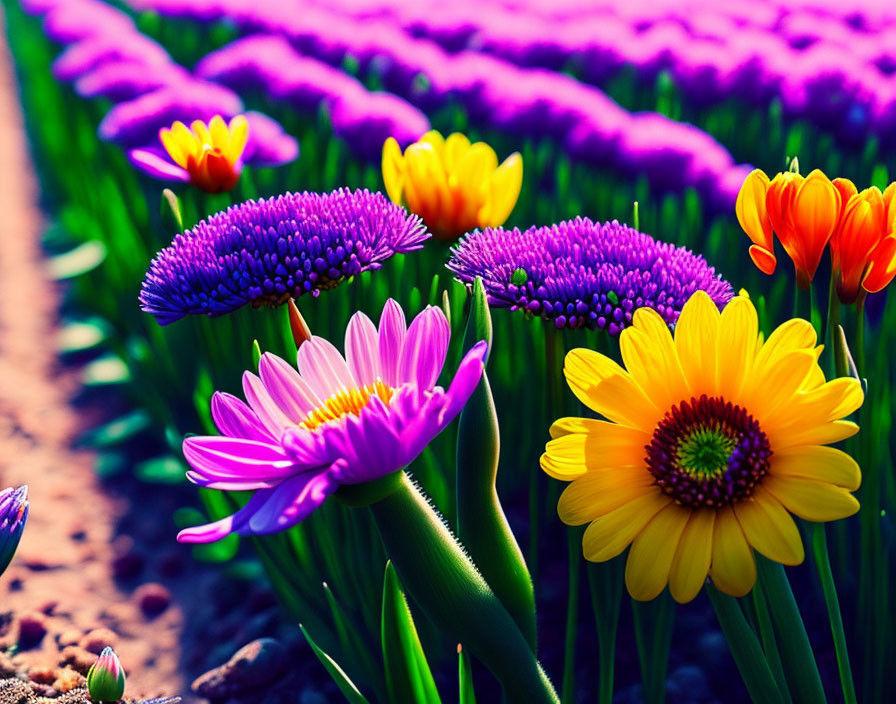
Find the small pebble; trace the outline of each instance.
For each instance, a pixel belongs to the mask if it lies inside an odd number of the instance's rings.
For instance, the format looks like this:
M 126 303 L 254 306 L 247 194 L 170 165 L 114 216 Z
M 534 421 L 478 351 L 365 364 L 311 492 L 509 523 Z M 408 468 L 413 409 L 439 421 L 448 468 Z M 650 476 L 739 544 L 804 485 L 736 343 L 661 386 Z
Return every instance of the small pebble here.
M 164 585 L 157 583 L 150 583 L 139 586 L 134 595 L 141 610 L 146 616 L 151 617 L 157 616 L 165 611 L 168 607 L 171 601 L 171 596 L 170 592 Z
M 39 644 L 47 632 L 46 618 L 41 612 L 34 612 L 22 616 L 19 620 L 19 627 L 18 644 L 21 649 L 29 649 Z
M 84 634 L 80 630 L 74 629 L 70 629 L 57 634 L 56 641 L 60 648 L 64 648 L 70 645 L 77 645 Z
M 285 659 L 283 646 L 275 639 L 265 638 L 251 642 L 235 653 L 227 663 L 202 675 L 193 682 L 191 690 L 208 699 L 224 699 L 234 694 L 261 687 L 272 682 L 279 676 Z
M 85 675 L 97 658 L 96 654 L 90 652 L 79 646 L 72 645 L 64 648 L 61 653 L 60 658 L 60 664 L 70 666 L 76 671 Z
M 80 647 L 98 656 L 102 650 L 109 645 L 114 647 L 117 643 L 118 635 L 108 628 L 98 628 L 92 630 L 82 637 L 79 643 Z

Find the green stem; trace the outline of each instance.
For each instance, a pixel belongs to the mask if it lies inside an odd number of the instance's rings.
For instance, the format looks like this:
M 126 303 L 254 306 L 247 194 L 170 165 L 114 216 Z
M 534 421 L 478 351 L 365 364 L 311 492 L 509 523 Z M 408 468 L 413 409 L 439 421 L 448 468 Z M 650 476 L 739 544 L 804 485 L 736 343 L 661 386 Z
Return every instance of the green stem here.
M 392 561 L 407 592 L 434 623 L 467 648 L 488 667 L 501 683 L 509 701 L 514 703 L 559 704 L 559 698 L 516 623 L 487 584 L 439 515 L 414 483 L 402 472 L 393 492 L 369 505 L 387 553 Z
M 598 704 L 612 704 L 614 688 L 615 649 L 623 585 L 624 561 L 618 558 L 605 563 L 588 563 L 589 586 L 593 610 L 595 618 L 599 650 L 598 654 L 599 662 Z
M 664 704 L 666 696 L 666 678 L 675 612 L 675 605 L 668 593 L 664 593 L 651 602 L 643 602 L 632 600 L 636 642 L 642 674 L 645 701 L 649 704 Z
M 575 657 L 578 628 L 580 567 L 582 559 L 581 544 L 581 531 L 570 527 L 567 531 L 569 559 L 569 576 L 567 610 L 564 656 L 564 664 L 562 688 L 562 704 L 575 704 L 576 697 L 575 686 Z
M 772 616 L 780 642 L 782 659 L 791 689 L 795 704 L 823 704 L 826 699 L 820 676 L 809 639 L 801 616 L 783 566 L 779 563 L 757 556 L 757 566 L 769 603 Z
M 761 584 L 757 582 L 752 591 L 753 603 L 762 647 L 780 693 L 787 704 L 792 703 L 778 649 L 765 595 Z
M 844 376 L 846 373 L 847 365 L 843 349 L 838 339 L 838 327 L 841 322 L 841 312 L 840 301 L 836 294 L 836 287 L 833 273 L 832 275 L 829 294 L 828 311 L 825 334 L 827 336 L 822 338 L 827 343 L 829 335 L 829 344 L 833 347 L 834 353 L 834 368 L 836 376 Z
M 740 607 L 734 598 L 724 594 L 711 585 L 707 585 L 706 590 L 716 614 L 729 648 L 750 696 L 754 704 L 783 704 L 783 699 L 755 634 L 749 626 Z
M 836 588 L 831 568 L 826 536 L 825 525 L 820 523 L 810 523 L 809 529 L 814 557 L 821 582 L 832 631 L 840 678 L 846 704 L 856 704 L 857 700 L 850 666 L 846 640 Z

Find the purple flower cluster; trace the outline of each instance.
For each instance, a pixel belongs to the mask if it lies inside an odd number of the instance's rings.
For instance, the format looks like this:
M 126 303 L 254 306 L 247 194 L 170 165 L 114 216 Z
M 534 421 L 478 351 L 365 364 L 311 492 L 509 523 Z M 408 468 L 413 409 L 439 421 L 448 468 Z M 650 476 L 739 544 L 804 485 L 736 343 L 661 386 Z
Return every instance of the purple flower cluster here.
M 335 134 L 348 142 L 358 156 L 376 161 L 381 158 L 382 146 L 388 137 L 393 136 L 403 145 L 413 142 L 429 129 L 431 123 L 422 112 L 394 94 L 368 91 L 361 82 L 342 71 L 316 59 L 299 54 L 282 36 L 259 34 L 239 39 L 207 56 L 196 65 L 195 74 L 202 78 L 218 82 L 242 94 L 257 90 L 272 102 L 289 104 L 301 113 L 314 115 L 322 105 L 327 108 Z
M 290 193 L 270 199 L 245 202 L 213 215 L 180 235 L 152 261 L 139 297 L 142 310 L 154 315 L 163 326 L 190 314 L 223 315 L 250 303 L 255 306 L 280 304 L 291 298 L 333 287 L 363 271 L 379 268 L 382 262 L 395 254 L 418 250 L 429 236 L 418 216 L 411 215 L 379 193 L 341 189 L 328 194 Z
M 694 186 L 712 208 L 731 209 L 749 166 L 735 164 L 729 152 L 705 132 L 654 113 L 632 114 L 619 106 L 598 89 L 552 71 L 519 67 L 499 58 L 471 50 L 450 54 L 433 42 L 412 37 L 389 20 L 365 16 L 360 20 L 321 6 L 303 7 L 301 13 L 276 0 L 131 0 L 134 7 L 152 9 L 169 16 L 203 18 L 221 13 L 244 33 L 260 32 L 283 35 L 302 53 L 338 67 L 349 56 L 364 72 L 375 71 L 387 89 L 428 111 L 449 103 L 459 103 L 466 109 L 474 123 L 525 137 L 550 137 L 564 145 L 572 159 L 646 174 L 653 184 L 678 190 Z
M 631 323 L 633 312 L 640 307 L 654 308 L 671 326 L 675 323 L 685 302 L 696 290 L 704 290 L 720 308 L 733 297 L 733 289 L 703 258 L 682 247 L 656 241 L 650 236 L 615 222 L 599 224 L 583 217 L 546 227 L 533 227 L 525 231 L 491 228 L 467 234 L 454 248 L 447 266 L 463 283 L 470 283 L 481 276 L 490 305 L 524 311 L 551 320 L 556 327 L 603 329 L 615 336 Z
M 84 97 L 104 97 L 115 103 L 99 125 L 99 137 L 128 149 L 144 148 L 162 153 L 157 132 L 177 120 L 189 123 L 195 120 L 207 121 L 215 115 L 229 118 L 244 111 L 243 102 L 237 94 L 225 87 L 195 76 L 174 61 L 158 43 L 141 33 L 127 14 L 99 0 L 27 0 L 22 4 L 26 11 L 44 16 L 44 31 L 49 38 L 65 47 L 53 65 L 54 76 L 61 81 L 73 83 L 76 91 Z M 298 145 L 295 139 L 285 134 L 278 122 L 260 113 L 251 112 L 246 114 L 249 122 L 249 139 L 242 161 L 259 166 L 274 166 L 292 161 L 298 156 Z

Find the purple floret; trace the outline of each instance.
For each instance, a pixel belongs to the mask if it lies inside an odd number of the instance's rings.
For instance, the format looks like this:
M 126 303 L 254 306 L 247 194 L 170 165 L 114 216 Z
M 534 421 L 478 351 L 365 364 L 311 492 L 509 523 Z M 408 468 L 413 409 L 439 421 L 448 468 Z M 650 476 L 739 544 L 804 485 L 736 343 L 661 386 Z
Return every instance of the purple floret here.
M 525 311 L 552 321 L 556 327 L 603 329 L 615 336 L 631 323 L 633 311 L 645 306 L 658 311 L 670 326 L 675 324 L 684 304 L 696 290 L 705 290 L 720 308 L 733 297 L 733 289 L 703 258 L 682 247 L 662 242 L 617 222 L 595 223 L 584 217 L 545 227 L 533 227 L 525 231 L 490 228 L 468 234 L 454 247 L 448 267 L 461 282 L 470 283 L 481 276 L 491 306 Z
M 142 310 L 153 315 L 164 326 L 189 314 L 224 315 L 252 302 L 253 306 L 281 304 L 287 299 L 333 287 L 366 270 L 375 269 L 394 254 L 418 250 L 429 236 L 419 217 L 411 215 L 379 193 L 341 189 L 328 194 L 290 193 L 266 200 L 248 201 L 213 215 L 180 235 L 152 261 L 139 297 Z

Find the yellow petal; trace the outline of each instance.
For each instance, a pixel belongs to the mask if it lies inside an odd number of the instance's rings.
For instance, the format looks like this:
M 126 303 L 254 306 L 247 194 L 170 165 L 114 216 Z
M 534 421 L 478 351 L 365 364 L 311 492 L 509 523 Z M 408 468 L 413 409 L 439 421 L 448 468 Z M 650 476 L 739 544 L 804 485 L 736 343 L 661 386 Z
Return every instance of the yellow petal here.
M 756 582 L 756 567 L 752 550 L 731 507 L 728 507 L 717 512 L 714 529 L 710 575 L 715 586 L 721 591 L 729 595 L 739 597 L 748 593 Z
M 692 394 L 698 396 L 703 394 L 714 395 L 715 391 L 716 363 L 716 343 L 720 318 L 720 314 L 716 305 L 704 291 L 698 291 L 690 297 L 683 307 L 675 331 L 675 346 L 682 369 Z
M 814 349 L 817 342 L 817 334 L 811 323 L 802 319 L 791 319 L 774 330 L 762 346 L 756 358 L 755 367 L 757 372 L 761 372 L 766 366 L 774 366 L 781 357 L 793 351 L 804 349 Z
M 798 530 L 791 516 L 777 499 L 759 485 L 755 489 L 753 497 L 735 504 L 734 511 L 746 537 L 752 547 L 770 559 L 788 565 L 796 565 L 804 560 L 804 550 Z
M 671 567 L 683 531 L 693 511 L 675 503 L 671 503 L 654 517 L 633 542 L 626 564 L 625 575 L 626 586 L 632 598 L 641 601 L 651 600 L 660 594 L 668 581 Z
M 859 426 L 850 421 L 841 420 L 807 427 L 801 430 L 773 437 L 771 433 L 767 433 L 773 447 L 777 448 L 794 447 L 801 445 L 824 445 L 839 442 L 855 435 L 859 430 Z
M 462 205 L 455 217 L 461 222 L 475 222 L 479 211 L 486 198 L 488 182 L 498 165 L 497 157 L 493 149 L 488 145 L 482 142 L 477 142 L 472 145 L 461 158 L 452 176 L 452 185 L 460 190 L 462 197 Z
M 837 520 L 853 515 L 859 510 L 859 503 L 848 490 L 829 483 L 800 477 L 768 476 L 763 481 L 763 485 L 785 508 L 801 518 L 811 521 L 822 522 Z
M 546 454 L 553 460 L 562 464 L 573 464 L 583 466 L 589 469 L 598 469 L 608 467 L 639 466 L 644 464 L 645 452 L 644 448 L 650 441 L 650 436 L 643 432 L 608 422 L 589 419 L 591 425 L 588 432 L 562 435 L 547 443 Z
M 744 381 L 751 370 L 758 332 L 758 318 L 754 305 L 747 297 L 737 296 L 727 304 L 721 314 L 717 342 L 717 388 L 720 396 L 727 399 L 736 398 Z
M 772 457 L 770 474 L 774 476 L 806 478 L 829 483 L 853 491 L 859 488 L 861 481 L 861 473 L 858 463 L 848 454 L 838 449 L 829 447 L 810 445 L 781 450 L 774 453 Z
M 182 168 L 186 168 L 187 164 L 187 155 L 181 144 L 181 142 L 170 129 L 162 128 L 159 133 L 160 140 L 163 146 L 174 162 Z
M 651 519 L 661 510 L 673 502 L 655 486 L 649 488 L 643 495 L 598 518 L 589 525 L 583 537 L 583 551 L 585 559 L 594 562 L 603 562 L 618 555 L 636 538 Z
M 679 603 L 688 603 L 698 594 L 704 583 L 711 563 L 713 540 L 713 529 L 716 513 L 714 509 L 702 509 L 693 512 L 683 532 L 670 570 L 669 583 L 671 596 Z
M 383 178 L 387 194 L 393 203 L 402 204 L 402 200 L 404 177 L 404 160 L 399 144 L 393 137 L 389 137 L 384 144 L 382 160 L 382 166 Z
M 514 153 L 505 160 L 493 173 L 488 184 L 486 202 L 479 211 L 478 217 L 479 227 L 497 227 L 504 224 L 518 201 L 523 177 L 523 167 L 522 156 L 518 153 Z
M 654 425 L 660 416 L 658 409 L 644 394 L 640 388 L 623 368 L 607 357 L 596 352 L 582 348 L 578 348 L 569 352 L 566 358 L 564 371 L 572 392 L 587 406 L 612 421 L 650 433 L 654 430 Z
M 430 145 L 437 156 L 440 162 L 444 161 L 445 145 L 445 140 L 439 131 L 435 130 L 430 130 L 423 135 L 418 142 L 426 143 Z
M 759 422 L 764 427 L 767 416 L 775 411 L 784 412 L 792 405 L 791 401 L 803 385 L 813 366 L 817 366 L 815 350 L 797 350 L 780 357 L 774 366 L 766 366 L 763 370 L 756 370 L 750 383 L 741 394 L 742 403 Z
M 466 136 L 460 133 L 452 133 L 445 141 L 445 145 L 443 159 L 447 173 L 451 176 L 456 176 L 457 169 L 467 151 L 470 149 L 470 141 Z
M 211 146 L 212 142 L 211 135 L 207 125 L 200 120 L 196 120 L 191 123 L 190 127 L 192 131 L 198 139 L 200 146 Z
M 635 311 L 632 326 L 624 330 L 620 336 L 620 349 L 625 366 L 631 376 L 659 409 L 666 409 L 688 397 L 689 393 L 671 334 L 665 321 L 654 309 L 642 308 Z
M 227 124 L 220 115 L 215 115 L 210 121 L 208 126 L 210 138 L 210 143 L 212 147 L 220 150 L 226 154 L 229 146 L 230 136 Z
M 558 514 L 562 521 L 569 525 L 582 525 L 598 518 L 643 495 L 654 484 L 654 478 L 644 467 L 597 471 L 589 472 L 572 482 L 562 493 L 557 506 Z
M 231 119 L 228 127 L 229 131 L 229 138 L 227 151 L 225 152 L 230 162 L 235 163 L 239 160 L 245 149 L 249 134 L 249 127 L 247 119 L 244 115 L 238 115 Z

